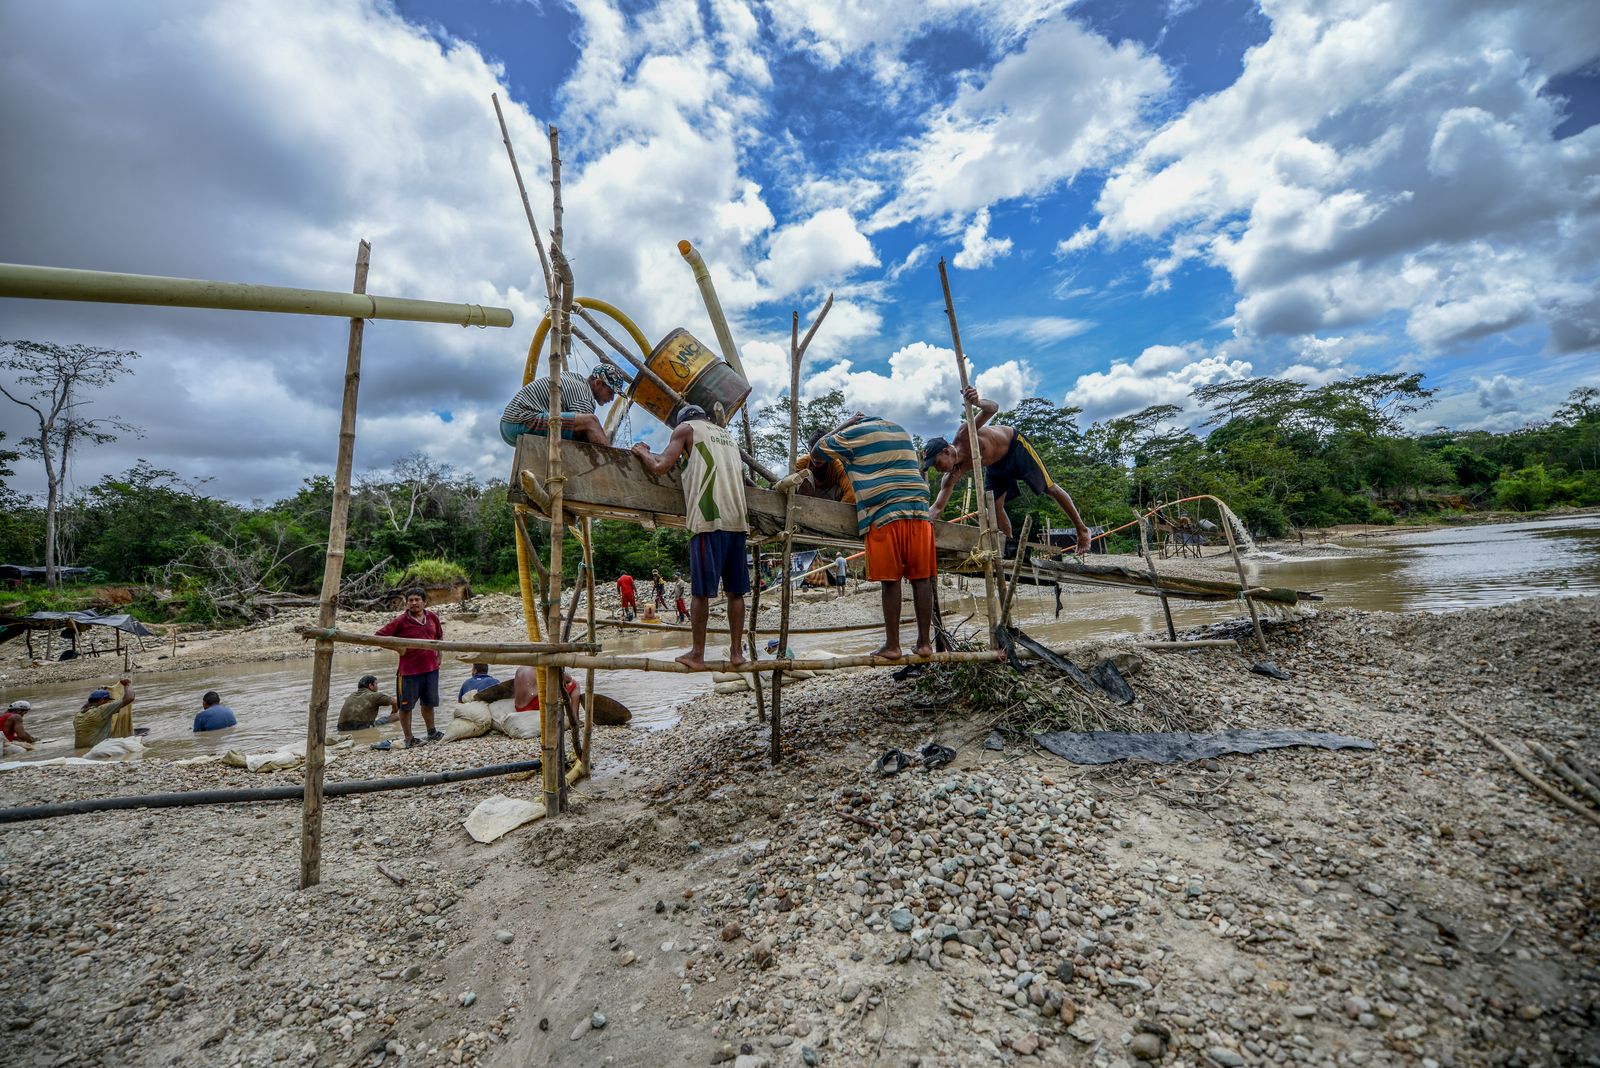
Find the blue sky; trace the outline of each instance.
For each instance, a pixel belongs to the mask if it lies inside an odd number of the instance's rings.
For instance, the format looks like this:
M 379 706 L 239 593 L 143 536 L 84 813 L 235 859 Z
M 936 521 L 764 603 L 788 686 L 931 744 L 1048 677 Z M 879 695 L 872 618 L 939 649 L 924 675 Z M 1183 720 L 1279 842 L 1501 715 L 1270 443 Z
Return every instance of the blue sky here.
M 946 257 L 979 387 L 1008 404 L 1030 394 L 1084 407 L 1086 422 L 1186 397 L 1199 384 L 1268 373 L 1318 381 L 1367 370 L 1424 370 L 1441 399 L 1418 423 L 1508 428 L 1547 414 L 1574 385 L 1600 383 L 1600 5 L 1564 0 L 1491 9 L 1480 4 L 1201 0 L 1138 4 L 1049 0 L 663 0 L 618 4 L 602 0 L 280 0 L 211 5 L 169 0 L 122 6 L 70 0 L 0 10 L 0 105 L 13 148 L 0 167 L 12 220 L 0 233 L 0 260 L 344 289 L 358 237 L 374 241 L 372 292 L 509 305 L 519 318 L 510 332 L 375 323 L 370 329 L 357 466 L 377 470 L 412 449 L 484 476 L 500 476 L 507 460 L 494 428 L 542 308 L 537 268 L 487 97 L 501 92 L 542 226 L 548 227 L 546 121 L 562 128 L 568 244 L 581 292 L 618 303 L 655 339 L 678 325 L 712 336 L 676 239 L 690 237 L 710 262 L 760 401 L 785 388 L 788 312 L 812 316 L 830 291 L 837 301 L 811 352 L 803 393 L 833 388 L 923 434 L 947 430 L 959 403 L 935 264 Z M 84 458 L 80 484 L 146 456 L 238 499 L 279 497 L 332 464 L 343 328 L 332 321 L 11 301 L 0 307 L 0 335 L 112 345 L 141 352 L 137 375 L 94 403 L 146 428 L 143 438 Z M 0 427 L 16 436 L 20 412 L 7 406 Z M 660 434 L 638 415 L 633 436 Z

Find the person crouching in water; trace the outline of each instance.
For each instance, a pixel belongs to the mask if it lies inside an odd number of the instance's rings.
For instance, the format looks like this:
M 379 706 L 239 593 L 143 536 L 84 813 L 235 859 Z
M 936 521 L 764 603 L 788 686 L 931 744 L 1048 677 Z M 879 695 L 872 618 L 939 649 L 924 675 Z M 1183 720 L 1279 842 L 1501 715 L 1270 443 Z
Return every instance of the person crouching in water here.
M 814 443 L 810 468 L 815 473 L 833 460 L 841 463 L 855 490 L 858 530 L 865 542 L 866 579 L 881 583 L 886 642 L 875 655 L 897 660 L 903 655 L 900 643 L 901 579 L 911 582 L 917 629 L 916 656 L 930 655 L 936 555 L 933 526 L 928 517 L 929 493 L 911 437 L 902 427 L 885 419 L 858 414 Z
M 388 717 L 379 717 L 378 710 L 385 707 L 395 707 L 395 699 L 379 691 L 376 677 L 369 674 L 361 677 L 355 691 L 345 698 L 340 710 L 337 728 L 340 732 L 368 729 L 388 722 Z
M 711 422 L 703 408 L 685 403 L 676 414 L 674 429 L 662 454 L 655 454 L 641 441 L 632 450 L 651 474 L 664 475 L 682 458 L 685 464 L 682 481 L 690 540 L 692 649 L 675 660 L 697 670 L 704 670 L 710 599 L 721 589 L 727 595 L 727 616 L 730 632 L 729 663 L 734 666 L 745 662 L 740 645 L 750 581 L 746 558 L 748 525 L 741 456 L 731 433 Z
M 420 703 L 428 741 L 439 741 L 444 735 L 434 727 L 434 710 L 439 704 L 439 654 L 434 648 L 407 648 L 400 656 L 398 668 L 399 684 L 398 718 L 405 739 L 404 748 L 410 748 L 424 743 L 413 736 L 410 713 L 413 706 Z M 439 617 L 426 607 L 426 592 L 420 588 L 411 588 L 405 595 L 406 611 L 379 629 L 376 635 L 433 641 L 443 640 L 444 633 Z

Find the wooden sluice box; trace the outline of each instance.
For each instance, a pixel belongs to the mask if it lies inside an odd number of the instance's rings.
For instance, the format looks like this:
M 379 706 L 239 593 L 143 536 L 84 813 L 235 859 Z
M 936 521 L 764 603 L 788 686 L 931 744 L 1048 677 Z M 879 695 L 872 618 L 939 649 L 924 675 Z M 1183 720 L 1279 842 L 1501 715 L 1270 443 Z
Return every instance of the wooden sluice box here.
M 629 450 L 565 440 L 560 445 L 564 508 L 573 515 L 624 520 L 644 525 L 685 526 L 685 505 L 678 473 L 652 476 Z M 798 543 L 854 550 L 862 548 L 853 504 L 796 495 L 793 505 L 793 521 Z M 524 493 L 520 473 L 527 471 L 541 488 L 548 469 L 549 440 L 544 436 L 528 434 L 519 437 L 511 472 L 509 499 L 515 504 L 538 505 Z M 745 485 L 752 537 L 768 538 L 781 535 L 784 528 L 786 500 L 785 494 Z M 976 526 L 934 522 L 936 547 L 942 560 L 964 559 L 978 547 L 979 530 Z

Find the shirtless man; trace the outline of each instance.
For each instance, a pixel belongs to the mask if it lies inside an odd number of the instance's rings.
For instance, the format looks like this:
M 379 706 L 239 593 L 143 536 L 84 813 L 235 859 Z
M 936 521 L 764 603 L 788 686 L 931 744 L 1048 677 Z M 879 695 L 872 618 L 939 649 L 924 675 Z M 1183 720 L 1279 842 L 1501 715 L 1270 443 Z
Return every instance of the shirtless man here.
M 987 423 L 999 410 L 998 402 L 982 399 L 974 386 L 963 391 L 963 397 L 977 409 L 974 419 L 982 461 L 985 467 L 986 489 L 995 494 L 996 522 L 1002 534 L 1008 539 L 1014 535 L 1004 504 L 1016 491 L 1019 482 L 1037 493 L 1047 494 L 1061 507 L 1076 529 L 1075 551 L 1081 554 L 1089 550 L 1090 534 L 1069 494 L 1052 481 L 1026 437 L 1014 427 Z M 929 511 L 930 518 L 937 518 L 942 512 L 958 482 L 973 466 L 964 424 L 955 434 L 955 445 L 943 438 L 934 438 L 925 445 L 923 453 L 923 471 L 931 466 L 942 473 L 941 485 Z

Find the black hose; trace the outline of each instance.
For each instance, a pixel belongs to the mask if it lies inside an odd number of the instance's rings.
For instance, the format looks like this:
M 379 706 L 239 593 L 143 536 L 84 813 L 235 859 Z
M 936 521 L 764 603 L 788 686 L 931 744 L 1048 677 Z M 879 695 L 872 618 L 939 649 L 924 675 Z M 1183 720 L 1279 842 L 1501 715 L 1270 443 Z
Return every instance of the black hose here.
M 173 808 L 249 802 L 296 800 L 304 797 L 304 785 L 271 788 L 192 791 L 77 800 L 58 804 L 0 809 L 0 823 L 12 823 L 104 811 L 146 808 Z M 424 787 L 466 780 L 541 770 L 542 760 L 534 760 L 411 776 L 329 783 L 325 787 L 323 796 L 328 797 Z

